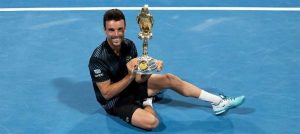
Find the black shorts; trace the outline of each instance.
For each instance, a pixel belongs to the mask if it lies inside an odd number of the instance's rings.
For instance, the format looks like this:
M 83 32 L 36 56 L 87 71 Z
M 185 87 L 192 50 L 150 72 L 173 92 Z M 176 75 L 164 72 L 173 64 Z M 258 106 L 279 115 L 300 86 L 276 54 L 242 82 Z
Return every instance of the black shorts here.
M 126 122 L 131 124 L 131 120 L 132 116 L 136 109 L 144 107 L 142 105 L 142 101 L 146 98 L 148 97 L 147 88 L 147 81 L 143 83 L 139 83 L 133 82 L 124 90 L 120 93 L 119 98 L 115 104 L 115 106 L 110 110 L 112 114 L 117 116 L 124 120 Z

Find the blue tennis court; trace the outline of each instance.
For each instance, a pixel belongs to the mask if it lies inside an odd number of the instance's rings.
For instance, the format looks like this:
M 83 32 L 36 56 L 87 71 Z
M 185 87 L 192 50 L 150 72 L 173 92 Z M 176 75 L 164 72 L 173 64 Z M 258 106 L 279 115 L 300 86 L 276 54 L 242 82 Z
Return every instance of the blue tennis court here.
M 225 134 L 242 134 L 246 133 L 257 134 L 295 134 L 300 133 L 300 105 L 299 101 L 300 90 L 300 11 L 216 10 L 151 10 L 151 7 L 249 7 L 300 8 L 300 1 L 262 0 L 253 1 L 247 0 L 238 2 L 233 0 L 223 1 L 207 1 L 203 0 L 177 1 L 167 0 L 161 1 L 147 0 L 132 1 L 126 0 L 114 0 L 109 2 L 104 0 L 92 0 L 88 1 L 80 0 L 47 0 L 43 1 L 31 0 L 0 0 L 0 103 L 0 133 L 6 134 L 43 133 L 73 133 L 162 133 L 166 134 L 181 133 L 191 134 L 195 133 L 212 134 L 220 133 Z M 88 68 L 88 61 L 93 51 L 106 37 L 103 31 L 102 17 L 105 10 L 49 11 L 4 11 L 4 8 L 48 8 L 97 7 L 141 7 L 145 4 L 149 4 L 151 13 L 154 17 L 153 37 L 149 42 L 149 55 L 155 58 L 163 60 L 165 66 L 162 73 L 173 73 L 185 80 L 216 94 L 223 93 L 229 96 L 246 95 L 246 101 L 240 107 L 231 110 L 221 116 L 214 116 L 209 103 L 195 99 L 183 97 L 170 90 L 163 93 L 163 99 L 153 104 L 160 119 L 159 127 L 149 132 L 129 125 L 117 117 L 108 115 L 96 100 Z M 142 53 L 142 42 L 137 36 L 139 29 L 136 20 L 139 10 L 123 10 L 126 16 L 127 26 L 126 37 L 134 41 L 140 54 Z

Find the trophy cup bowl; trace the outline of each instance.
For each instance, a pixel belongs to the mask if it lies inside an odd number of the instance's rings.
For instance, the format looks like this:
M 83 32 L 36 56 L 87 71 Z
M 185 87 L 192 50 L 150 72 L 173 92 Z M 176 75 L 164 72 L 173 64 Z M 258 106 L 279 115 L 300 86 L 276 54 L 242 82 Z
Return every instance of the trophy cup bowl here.
M 138 57 L 138 66 L 136 70 L 137 73 L 140 74 L 151 74 L 159 72 L 157 69 L 157 65 L 156 62 L 157 60 L 149 56 L 148 55 L 148 42 L 152 37 L 153 20 L 153 16 L 150 13 L 148 7 L 148 5 L 145 5 L 141 10 L 138 16 L 137 17 L 137 22 L 139 26 L 140 30 L 140 31 L 138 35 L 139 39 L 143 40 L 143 55 L 140 57 Z

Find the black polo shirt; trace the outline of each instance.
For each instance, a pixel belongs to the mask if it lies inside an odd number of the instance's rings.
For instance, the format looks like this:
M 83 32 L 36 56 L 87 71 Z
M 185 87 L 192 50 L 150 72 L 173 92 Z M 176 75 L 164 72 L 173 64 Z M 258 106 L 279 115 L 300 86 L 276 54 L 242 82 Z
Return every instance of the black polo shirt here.
M 120 56 L 117 56 L 113 51 L 109 45 L 107 41 L 102 42 L 102 44 L 97 47 L 90 58 L 89 65 L 90 74 L 93 82 L 93 86 L 95 91 L 98 102 L 102 104 L 102 105 L 106 105 L 109 101 L 112 101 L 115 97 L 110 100 L 105 100 L 103 96 L 101 94 L 96 84 L 98 82 L 102 82 L 110 79 L 112 83 L 118 82 L 119 81 L 125 77 L 128 73 L 127 66 L 126 68 L 126 63 L 137 56 L 137 51 L 134 43 L 130 40 L 125 38 L 121 43 L 121 47 Z

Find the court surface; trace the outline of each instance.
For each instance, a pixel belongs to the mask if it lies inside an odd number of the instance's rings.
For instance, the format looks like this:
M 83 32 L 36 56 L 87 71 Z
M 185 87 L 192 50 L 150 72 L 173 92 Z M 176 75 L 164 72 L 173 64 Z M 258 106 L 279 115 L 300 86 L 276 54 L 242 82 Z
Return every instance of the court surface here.
M 77 11 L 0 11 L 0 133 L 5 134 L 25 134 L 68 133 L 72 134 L 81 133 L 93 134 L 100 133 L 158 133 L 171 134 L 175 133 L 196 134 L 235 134 L 295 134 L 300 133 L 300 105 L 299 101 L 300 57 L 300 11 L 278 11 L 190 10 L 156 10 L 150 11 L 154 17 L 153 39 L 149 40 L 149 52 L 150 56 L 163 60 L 165 67 L 162 73 L 172 73 L 206 90 L 217 94 L 223 93 L 229 96 L 246 95 L 245 103 L 221 116 L 213 115 L 210 104 L 196 99 L 183 97 L 170 90 L 163 93 L 163 100 L 153 104 L 161 121 L 159 127 L 149 132 L 131 126 L 125 123 L 118 118 L 106 114 L 96 100 L 88 70 L 88 61 L 92 52 L 105 38 L 102 27 L 102 16 L 105 11 L 101 10 L 95 10 L 85 11 L 79 10 Z M 110 1 L 102 0 L 73 0 L 47 0 L 43 1 L 31 0 L 0 0 L 0 10 L 4 8 L 65 7 L 141 7 L 147 3 L 151 6 L 160 7 L 280 7 L 288 8 L 300 6 L 300 1 L 282 0 L 247 0 L 238 2 L 233 0 L 223 1 L 219 0 L 213 1 L 196 0 L 182 1 L 165 0 L 160 2 L 152 0 L 145 1 L 114 0 Z M 139 10 L 124 10 L 127 21 L 126 37 L 134 41 L 141 55 L 142 49 L 142 41 L 137 38 L 138 26 L 135 20 Z

